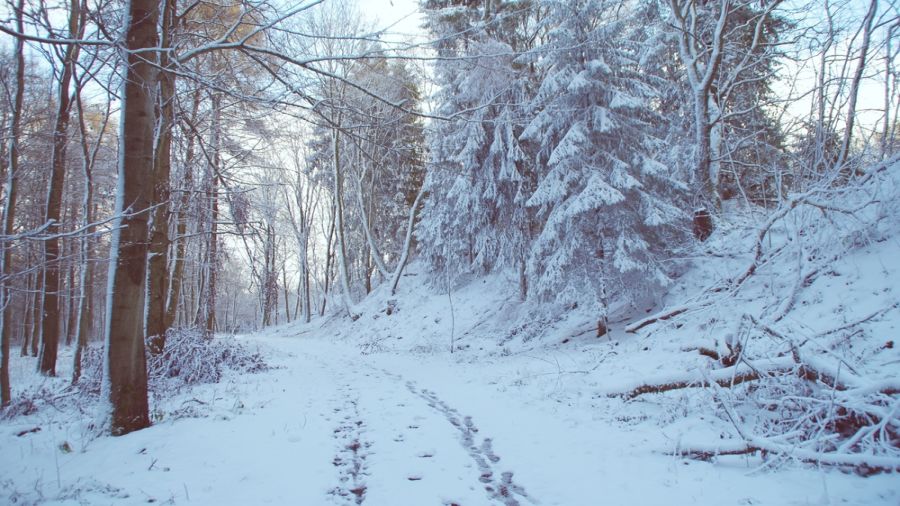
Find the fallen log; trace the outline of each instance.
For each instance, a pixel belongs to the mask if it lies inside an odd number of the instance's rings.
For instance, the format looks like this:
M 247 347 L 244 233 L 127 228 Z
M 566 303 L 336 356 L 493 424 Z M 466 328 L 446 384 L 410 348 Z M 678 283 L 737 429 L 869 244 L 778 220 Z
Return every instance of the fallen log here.
M 778 444 L 763 438 L 752 436 L 745 436 L 746 440 L 728 444 L 720 444 L 708 447 L 697 446 L 677 449 L 675 453 L 680 456 L 700 460 L 708 461 L 719 456 L 751 454 L 759 452 L 798 460 L 806 463 L 827 465 L 852 468 L 861 474 L 867 475 L 882 472 L 893 472 L 900 471 L 900 458 L 887 456 L 869 455 L 854 453 L 833 453 L 819 452 L 798 447 Z
M 610 397 L 623 396 L 627 401 L 648 393 L 658 393 L 687 388 L 707 387 L 714 383 L 722 387 L 727 387 L 759 379 L 764 376 L 770 376 L 776 374 L 788 374 L 796 371 L 796 365 L 790 357 L 780 357 L 774 360 L 762 361 L 749 365 L 745 362 L 729 367 L 714 370 L 704 374 L 700 371 L 694 371 L 684 376 L 676 377 L 663 377 L 648 381 L 642 384 L 617 393 L 610 394 Z
M 692 371 L 680 376 L 666 376 L 648 380 L 639 385 L 620 389 L 616 392 L 608 394 L 609 398 L 621 396 L 629 401 L 641 395 L 653 393 L 662 393 L 679 389 L 707 387 L 714 384 L 726 388 L 746 382 L 777 375 L 794 374 L 801 378 L 814 383 L 820 383 L 838 392 L 852 392 L 861 394 L 880 393 L 886 395 L 896 395 L 900 386 L 900 381 L 891 379 L 864 385 L 857 377 L 846 374 L 842 375 L 842 381 L 838 381 L 832 371 L 823 371 L 823 364 L 812 364 L 808 361 L 797 363 L 793 356 L 783 356 L 772 359 L 750 362 L 744 359 L 739 364 L 706 372 L 698 370 Z
M 41 427 L 33 427 L 33 428 L 22 430 L 16 433 L 17 438 L 18 437 L 22 437 L 28 434 L 35 433 L 41 431 Z
M 628 333 L 634 333 L 644 327 L 660 321 L 665 321 L 681 314 L 695 307 L 691 305 L 686 305 L 668 309 L 664 311 L 642 319 L 626 326 L 624 330 Z

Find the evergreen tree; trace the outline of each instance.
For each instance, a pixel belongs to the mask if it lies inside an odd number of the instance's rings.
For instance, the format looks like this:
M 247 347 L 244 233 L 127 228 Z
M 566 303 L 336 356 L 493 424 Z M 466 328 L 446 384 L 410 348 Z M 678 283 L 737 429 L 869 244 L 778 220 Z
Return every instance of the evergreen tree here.
M 531 1 L 516 1 L 492 3 L 429 1 L 423 5 L 427 10 L 427 25 L 438 42 L 436 48 L 441 58 L 435 66 L 439 86 L 437 114 L 453 119 L 435 123 L 429 133 L 430 161 L 426 185 L 429 195 L 417 234 L 424 247 L 419 251 L 433 269 L 454 279 L 466 273 L 481 273 L 512 266 L 523 268 L 533 229 L 533 214 L 524 205 L 535 185 L 535 171 L 518 140 L 527 118 L 526 106 L 535 80 L 533 69 L 522 55 L 534 41 L 536 11 Z M 523 296 L 527 293 L 527 284 L 522 276 L 520 288 Z
M 540 64 L 547 70 L 534 102 L 539 111 L 521 137 L 535 147 L 538 165 L 547 167 L 527 205 L 537 207 L 546 223 L 532 247 L 527 269 L 537 295 L 566 304 L 583 304 L 585 295 L 591 296 L 600 316 L 598 333 L 605 333 L 611 296 L 620 304 L 636 300 L 648 289 L 667 283 L 667 274 L 657 261 L 679 236 L 684 216 L 677 199 L 684 187 L 655 156 L 664 148 L 659 137 L 663 121 L 654 106 L 660 94 L 640 66 L 640 49 L 645 36 L 634 5 L 605 0 L 549 1 L 550 40 L 543 49 Z

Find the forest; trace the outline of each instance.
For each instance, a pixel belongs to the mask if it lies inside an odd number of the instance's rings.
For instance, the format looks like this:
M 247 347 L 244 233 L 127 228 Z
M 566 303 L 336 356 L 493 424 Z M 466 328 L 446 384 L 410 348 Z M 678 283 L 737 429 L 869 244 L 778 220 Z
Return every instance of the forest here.
M 900 2 L 884 0 L 394 0 L 409 17 L 400 25 L 376 19 L 377 6 L 338 0 L 4 0 L 0 10 L 0 182 L 0 405 L 0 419 L 17 421 L 64 397 L 104 406 L 92 414 L 96 436 L 129 434 L 155 424 L 158 403 L 171 394 L 160 383 L 178 375 L 186 384 L 220 381 L 223 367 L 245 374 L 268 370 L 266 354 L 224 337 L 295 328 L 358 335 L 364 354 L 386 352 L 387 317 L 412 334 L 418 301 L 449 301 L 449 312 L 435 327 L 450 335 L 449 350 L 479 354 L 471 336 L 508 318 L 490 337 L 504 355 L 513 340 L 547 361 L 559 339 L 619 345 L 624 336 L 679 332 L 677 351 L 704 361 L 706 369 L 620 377 L 611 369 L 605 393 L 623 402 L 701 387 L 737 433 L 732 446 L 684 445 L 675 454 L 705 462 L 721 455 L 768 455 L 869 475 L 900 471 L 900 386 L 894 348 L 900 304 L 889 286 L 865 305 L 840 304 L 830 328 L 809 329 L 817 318 L 801 312 L 859 292 L 876 292 L 868 280 L 894 279 L 900 192 Z M 889 260 L 880 276 L 858 270 L 854 284 L 812 300 L 810 295 L 864 248 L 883 248 Z M 749 409 L 782 413 L 759 423 L 756 436 L 740 426 Z M 477 322 L 474 313 L 491 303 L 497 311 Z M 511 292 L 510 299 L 490 303 L 493 289 Z M 410 387 L 439 409 L 443 400 Z M 359 487 L 343 494 L 361 504 Z M 31 388 L 48 380 L 52 391 Z

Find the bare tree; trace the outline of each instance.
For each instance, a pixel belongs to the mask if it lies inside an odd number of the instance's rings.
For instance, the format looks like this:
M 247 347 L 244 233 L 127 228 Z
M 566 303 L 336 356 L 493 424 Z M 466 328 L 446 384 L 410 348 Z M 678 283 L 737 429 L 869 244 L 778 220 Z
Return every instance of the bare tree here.
M 45 216 L 45 221 L 55 227 L 60 226 L 68 140 L 68 131 L 71 107 L 70 87 L 80 48 L 76 43 L 64 45 L 60 56 L 62 68 L 58 86 L 56 119 L 53 134 L 53 148 L 51 156 L 51 170 Z M 60 306 L 60 240 L 57 235 L 52 235 L 45 241 L 44 252 L 45 277 L 43 295 L 42 341 L 40 356 L 40 370 L 43 374 L 55 376 L 61 323 L 63 316 Z M 68 38 L 73 39 L 81 38 L 83 31 L 80 0 L 70 0 L 69 5 Z
M 116 227 L 111 243 L 106 332 L 107 351 L 108 397 L 112 407 L 111 428 L 113 435 L 123 435 L 150 425 L 147 395 L 147 378 L 144 339 L 144 307 L 148 248 L 147 241 L 149 208 L 152 198 L 155 114 L 154 91 L 157 77 L 156 65 L 147 49 L 158 45 L 157 23 L 159 16 L 159 2 L 152 0 L 131 0 L 128 5 L 125 36 L 127 65 L 123 81 L 116 214 Z
M 877 10 L 878 0 L 871 0 L 869 7 L 862 23 L 862 41 L 859 49 L 859 53 L 856 70 L 850 85 L 847 115 L 847 122 L 840 148 L 837 160 L 835 166 L 839 168 L 843 166 L 847 159 L 853 134 L 854 125 L 856 120 L 856 106 L 858 98 L 860 86 L 866 66 L 868 53 L 871 40 L 872 24 Z
M 146 329 L 149 351 L 154 354 L 162 353 L 165 344 L 166 334 L 171 324 L 166 318 L 167 300 L 170 296 L 169 261 L 169 252 L 171 245 L 169 238 L 170 192 L 170 179 L 172 155 L 172 139 L 175 117 L 175 107 L 176 77 L 168 51 L 163 50 L 159 55 L 160 72 L 157 97 L 159 116 L 155 152 L 155 176 L 153 202 L 156 207 L 153 212 L 150 246 L 150 256 L 148 268 L 148 301 L 146 315 Z M 177 18 L 177 0 L 165 0 L 162 5 L 161 36 L 161 48 L 168 49 L 172 47 Z
M 5 188 L 4 186 L 5 199 L 3 207 L 2 228 L 0 240 L 0 293 L 0 318 L 2 318 L 0 341 L 0 407 L 6 407 L 11 402 L 11 393 L 9 371 L 9 355 L 13 317 L 8 284 L 12 274 L 11 257 L 12 242 L 7 238 L 12 235 L 14 223 L 16 199 L 16 179 L 18 170 L 19 140 L 21 133 L 20 127 L 25 81 L 24 39 L 17 37 L 14 50 L 15 66 L 11 108 L 7 126 L 8 138 Z M 16 27 L 19 32 L 24 32 L 23 19 L 24 0 L 19 0 L 13 8 L 16 20 Z
M 701 187 L 703 196 L 715 206 L 719 207 L 721 198 L 719 184 L 723 145 L 723 116 L 729 97 L 735 94 L 735 89 L 759 79 L 747 75 L 764 65 L 771 56 L 763 38 L 764 28 L 772 13 L 781 4 L 780 0 L 763 3 L 763 8 L 746 21 L 734 22 L 735 14 L 742 9 L 749 9 L 752 2 L 744 0 L 670 0 L 669 4 L 677 31 L 678 51 L 690 89 L 693 104 L 694 156 L 693 180 Z M 745 37 L 748 41 L 745 47 L 740 47 L 740 54 L 729 55 L 733 60 L 727 72 L 722 72 L 727 53 L 729 39 Z

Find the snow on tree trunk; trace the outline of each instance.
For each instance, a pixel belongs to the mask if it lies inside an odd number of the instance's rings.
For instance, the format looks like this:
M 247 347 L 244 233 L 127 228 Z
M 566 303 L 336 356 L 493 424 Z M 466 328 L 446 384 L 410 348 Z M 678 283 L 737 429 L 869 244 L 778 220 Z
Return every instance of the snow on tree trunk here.
M 144 320 L 143 316 L 146 280 L 148 210 L 152 197 L 155 113 L 153 91 L 156 86 L 156 71 L 150 53 L 133 51 L 158 46 L 157 24 L 159 5 L 156 0 L 132 0 L 127 4 L 126 29 L 127 66 L 123 80 L 115 228 L 111 243 L 106 331 L 107 356 L 105 361 L 104 390 L 111 406 L 111 431 L 113 435 L 123 435 L 150 425 L 147 395 L 147 377 L 144 340 Z
M 347 315 L 353 317 L 351 306 L 351 293 L 346 255 L 346 244 L 344 230 L 343 195 L 343 176 L 340 158 L 340 136 L 337 128 L 332 128 L 333 167 L 335 190 L 334 196 L 335 202 L 335 215 L 336 253 L 338 257 L 338 267 L 341 289 L 341 300 Z
M 78 55 L 80 45 L 70 44 L 66 48 L 63 58 L 57 98 L 57 107 L 52 146 L 50 179 L 45 211 L 45 223 L 54 223 L 51 232 L 58 233 L 60 224 L 68 139 L 68 132 L 71 104 L 69 89 Z M 61 282 L 60 277 L 60 240 L 57 235 L 52 235 L 45 241 L 44 248 L 45 282 L 42 325 L 43 339 L 41 345 L 39 371 L 46 375 L 55 376 L 61 323 L 63 316 L 60 305 Z M 74 0 L 70 2 L 69 23 L 69 37 L 79 38 L 79 0 Z
M 169 277 L 169 251 L 171 244 L 168 235 L 169 231 L 171 154 L 175 109 L 175 76 L 172 71 L 167 53 L 163 52 L 160 55 L 160 66 L 158 106 L 160 114 L 155 149 L 155 170 L 153 204 L 159 206 L 153 210 L 152 223 L 148 283 L 148 299 L 146 318 L 147 335 L 150 352 L 158 355 L 163 351 L 168 327 L 165 315 L 170 282 Z M 163 3 L 162 30 L 161 47 L 170 47 L 175 25 L 176 0 L 167 0 Z
M 17 37 L 14 48 L 15 65 L 14 70 L 14 79 L 15 87 L 12 94 L 13 102 L 6 127 L 9 134 L 7 152 L 6 180 L 4 184 L 5 201 L 3 206 L 2 229 L 0 233 L 4 237 L 0 245 L 0 296 L 0 320 L 0 328 L 0 399 L 0 407 L 6 407 L 11 402 L 11 392 L 9 370 L 9 354 L 12 330 L 13 308 L 10 302 L 10 292 L 8 284 L 12 273 L 11 258 L 11 241 L 4 238 L 13 232 L 16 201 L 16 179 L 19 166 L 19 140 L 25 81 L 24 40 Z M 18 32 L 24 32 L 23 19 L 24 0 L 19 0 L 15 8 L 16 26 Z

